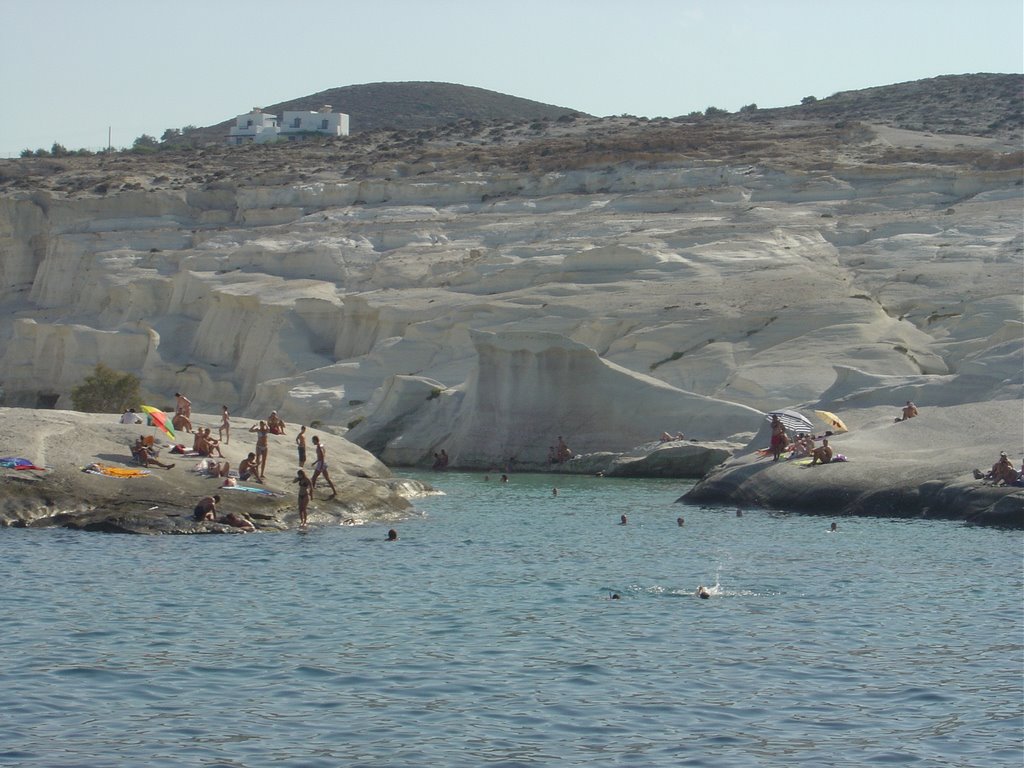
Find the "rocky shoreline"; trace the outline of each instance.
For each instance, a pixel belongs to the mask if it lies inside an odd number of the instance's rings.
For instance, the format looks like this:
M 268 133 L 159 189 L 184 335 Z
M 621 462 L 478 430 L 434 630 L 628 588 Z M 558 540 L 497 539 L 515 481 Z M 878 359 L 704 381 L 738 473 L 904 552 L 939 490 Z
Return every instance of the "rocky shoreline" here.
M 1003 449 L 1013 456 L 1022 455 L 1022 434 L 1019 403 L 1000 401 L 928 409 L 907 422 L 894 423 L 892 408 L 876 408 L 850 414 L 850 432 L 829 438 L 834 449 L 848 457 L 849 461 L 811 467 L 797 461 L 773 462 L 770 456 L 760 456 L 755 449 L 768 444 L 763 434 L 746 449 L 710 473 L 679 500 L 689 503 L 726 504 L 742 508 L 750 505 L 795 512 L 836 516 L 872 516 L 958 520 L 974 524 L 1024 528 L 1024 487 L 997 487 L 974 478 L 973 469 L 987 471 Z
M 221 480 L 192 471 L 199 459 L 175 457 L 164 450 L 160 460 L 176 465 L 170 470 L 155 468 L 145 477 L 118 478 L 86 473 L 83 468 L 96 462 L 115 467 L 135 467 L 127 444 L 140 434 L 156 434 L 154 427 L 121 425 L 114 414 L 85 414 L 68 411 L 1 408 L 0 413 L 0 455 L 28 458 L 43 471 L 0 468 L 0 527 L 60 527 L 99 532 L 154 534 L 239 533 L 240 529 L 219 523 L 193 521 L 192 510 L 201 497 L 220 493 L 222 511 L 240 513 L 262 531 L 285 530 L 299 525 L 295 488 L 291 482 L 297 466 L 293 431 L 283 436 L 272 436 L 265 484 L 261 486 L 274 495 L 220 488 Z M 400 519 L 413 513 L 409 499 L 429 490 L 423 484 L 394 477 L 386 467 L 363 450 L 334 435 L 316 431 L 327 448 L 332 477 L 338 489 L 337 497 L 329 500 L 321 483 L 310 506 L 309 518 L 312 525 L 359 524 Z M 247 430 L 252 420 L 234 419 L 232 444 L 222 447 L 233 467 L 253 448 L 254 440 Z M 196 416 L 196 423 L 216 427 L 215 417 Z M 191 434 L 179 437 L 180 443 L 191 442 Z

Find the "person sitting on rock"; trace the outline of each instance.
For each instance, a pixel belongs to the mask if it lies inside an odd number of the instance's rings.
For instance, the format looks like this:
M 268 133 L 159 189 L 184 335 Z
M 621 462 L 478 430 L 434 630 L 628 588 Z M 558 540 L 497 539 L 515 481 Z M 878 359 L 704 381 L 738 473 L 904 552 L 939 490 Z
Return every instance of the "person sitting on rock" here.
M 448 454 L 443 448 L 439 453 L 435 453 L 434 456 L 435 460 L 432 466 L 432 470 L 444 470 L 448 466 L 449 460 Z
M 191 401 L 182 393 L 176 391 L 175 396 L 176 400 L 175 415 L 172 421 L 175 430 L 185 429 L 188 433 L 192 433 L 191 414 Z
M 252 479 L 260 483 L 258 475 L 258 466 L 255 452 L 250 452 L 246 458 L 241 461 L 238 468 L 240 480 L 245 481 Z
M 211 428 L 208 427 L 201 430 L 203 434 L 203 442 L 207 452 L 203 455 L 213 456 L 215 452 L 218 457 L 223 458 L 223 455 L 219 446 L 219 441 L 212 437 Z
M 902 411 L 902 417 L 894 419 L 896 422 L 905 421 L 918 415 L 918 410 L 915 404 L 908 400 Z
M 272 411 L 266 422 L 270 433 L 276 435 L 284 435 L 286 424 L 278 415 L 276 411 Z
M 1013 467 L 1006 453 L 1001 451 L 999 458 L 988 474 L 984 476 L 985 479 L 991 481 L 993 485 L 1014 485 L 1019 478 L 1019 474 Z
M 132 449 L 133 456 L 139 464 L 147 468 L 153 465 L 166 469 L 171 469 L 176 465 L 172 464 L 165 464 L 159 461 L 156 457 L 152 455 L 140 435 Z
M 206 521 L 216 521 L 216 506 L 220 501 L 220 495 L 206 496 L 199 500 L 194 509 L 193 516 L 195 521 L 199 522 Z
M 120 423 L 133 425 L 142 423 L 141 417 L 135 412 L 134 408 L 125 410 L 120 419 Z
M 172 419 L 172 425 L 175 431 L 179 432 L 183 430 L 189 433 L 193 432 L 192 424 L 189 417 L 182 413 L 177 413 Z
M 812 451 L 812 460 L 809 466 L 812 466 L 819 463 L 822 464 L 830 463 L 832 461 L 833 451 L 828 442 L 827 438 L 823 440 L 822 445 Z
M 812 456 L 814 449 L 814 439 L 808 434 L 798 434 L 790 447 L 791 448 L 790 459 L 802 458 Z

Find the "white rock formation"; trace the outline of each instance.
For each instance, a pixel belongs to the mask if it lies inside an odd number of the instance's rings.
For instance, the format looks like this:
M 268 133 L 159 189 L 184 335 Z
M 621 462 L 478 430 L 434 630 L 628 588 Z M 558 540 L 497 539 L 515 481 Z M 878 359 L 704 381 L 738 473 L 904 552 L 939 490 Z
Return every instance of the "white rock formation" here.
M 397 461 L 420 460 L 442 441 L 468 456 L 492 456 L 508 450 L 545 453 L 554 434 L 569 433 L 578 451 L 646 441 L 667 427 L 710 438 L 745 430 L 741 409 L 729 409 L 706 423 L 690 398 L 700 395 L 764 410 L 825 399 L 854 406 L 909 399 L 949 404 L 968 399 L 1020 397 L 1024 327 L 1020 168 L 1000 171 L 915 163 L 859 163 L 839 160 L 820 170 L 689 161 L 663 167 L 628 163 L 564 172 L 431 170 L 431 164 L 395 163 L 387 178 L 293 181 L 294 174 L 266 171 L 263 184 L 227 179 L 198 188 L 70 197 L 41 190 L 0 197 L 0 378 L 6 405 L 70 407 L 69 392 L 99 361 L 141 377 L 146 402 L 165 406 L 175 391 L 186 391 L 199 409 L 259 416 L 274 408 L 289 422 L 344 426 L 363 417 L 363 431 L 400 413 L 415 421 L 418 439 L 387 434 L 387 455 Z M 410 406 L 425 391 L 443 391 L 430 402 L 432 417 Z M 517 414 L 501 422 L 495 409 Z
M 553 333 L 508 332 L 500 333 L 472 332 L 478 362 L 464 386 L 442 398 L 441 384 L 421 379 L 393 380 L 370 417 L 348 433 L 349 439 L 381 456 L 386 464 L 427 464 L 433 452 L 444 447 L 455 466 L 484 468 L 505 465 L 512 459 L 522 465 L 544 466 L 550 449 L 562 435 L 574 452 L 621 451 L 657 438 L 663 430 L 684 431 L 691 439 L 716 440 L 756 431 L 764 415 L 755 409 L 680 390 L 648 375 L 639 374 L 599 358 L 594 350 Z

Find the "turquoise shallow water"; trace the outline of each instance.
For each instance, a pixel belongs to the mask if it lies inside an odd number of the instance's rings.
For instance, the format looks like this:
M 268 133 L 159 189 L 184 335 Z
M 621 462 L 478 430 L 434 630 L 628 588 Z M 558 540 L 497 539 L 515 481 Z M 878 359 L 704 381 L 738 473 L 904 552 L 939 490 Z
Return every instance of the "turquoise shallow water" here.
M 1024 729 L 1024 534 L 941 522 L 839 519 L 839 533 L 827 533 L 829 518 L 688 507 L 672 503 L 685 488 L 677 482 L 560 477 L 554 498 L 551 476 L 515 475 L 507 486 L 474 474 L 431 476 L 448 494 L 421 500 L 417 516 L 398 524 L 399 542 L 383 542 L 387 525 L 243 536 L 133 537 L 50 530 L 1 529 L 0 764 L 31 766 L 718 766 L 879 765 L 1020 767 Z M 716 587 L 710 601 L 692 597 L 698 583 Z

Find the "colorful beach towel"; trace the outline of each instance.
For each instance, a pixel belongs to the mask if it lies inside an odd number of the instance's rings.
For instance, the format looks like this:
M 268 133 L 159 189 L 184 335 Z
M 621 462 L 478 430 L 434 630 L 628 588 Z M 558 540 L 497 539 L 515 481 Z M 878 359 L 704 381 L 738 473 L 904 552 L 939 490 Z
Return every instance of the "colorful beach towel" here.
M 45 467 L 36 466 L 33 462 L 26 458 L 14 457 L 2 457 L 0 460 L 0 468 L 20 470 L 31 470 L 46 471 Z
M 132 478 L 145 476 L 151 474 L 151 470 L 147 469 L 136 469 L 110 466 L 98 463 L 93 463 L 83 468 L 83 471 L 87 473 L 118 478 Z

